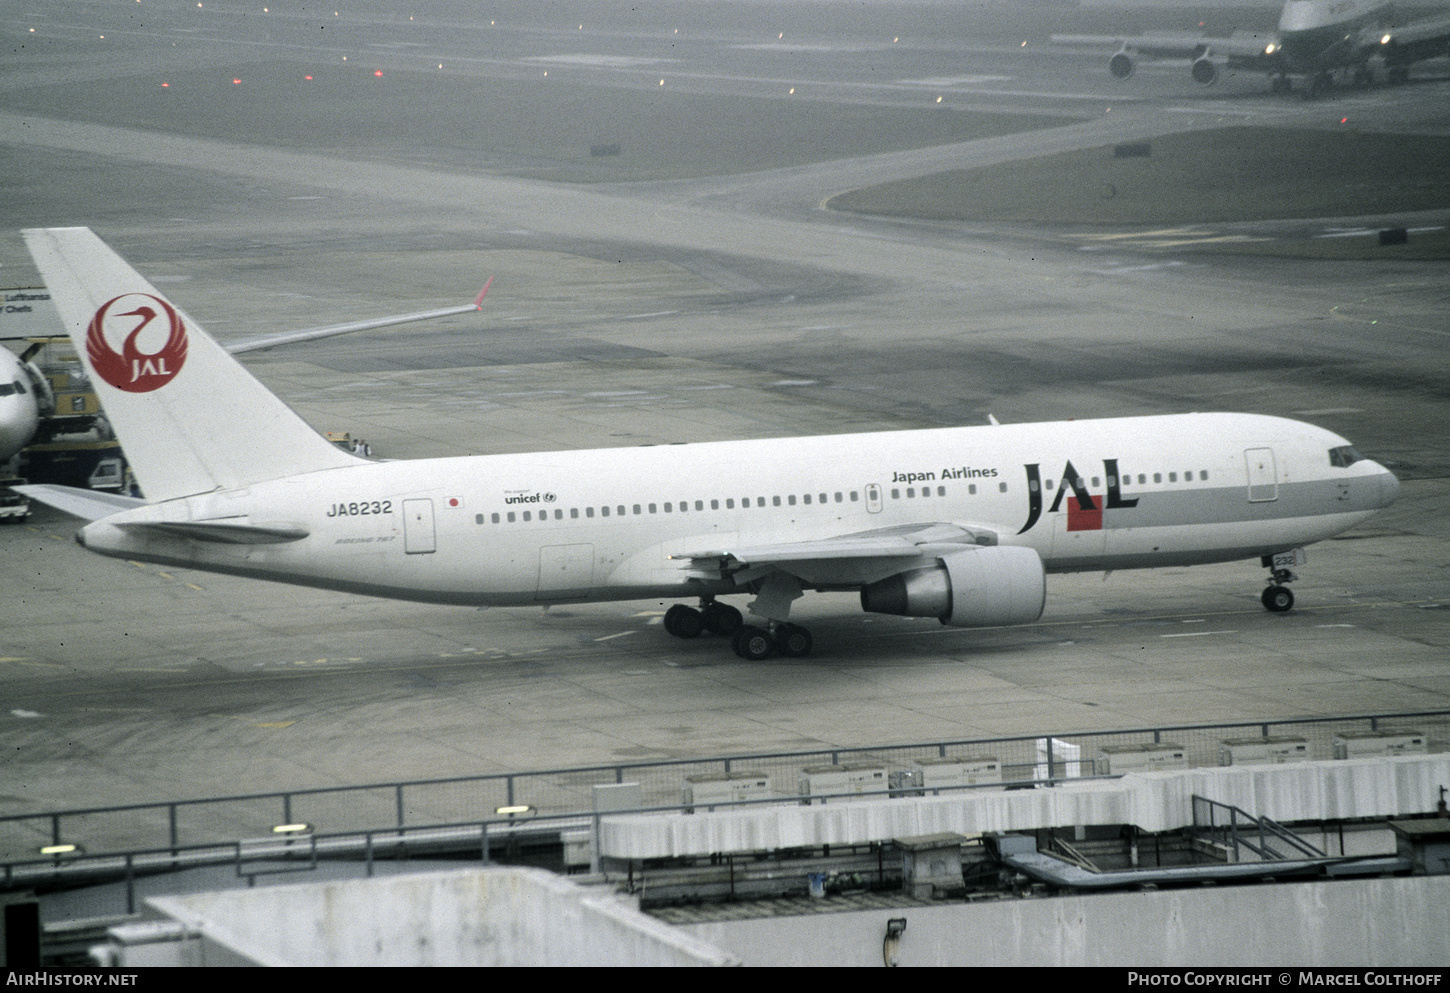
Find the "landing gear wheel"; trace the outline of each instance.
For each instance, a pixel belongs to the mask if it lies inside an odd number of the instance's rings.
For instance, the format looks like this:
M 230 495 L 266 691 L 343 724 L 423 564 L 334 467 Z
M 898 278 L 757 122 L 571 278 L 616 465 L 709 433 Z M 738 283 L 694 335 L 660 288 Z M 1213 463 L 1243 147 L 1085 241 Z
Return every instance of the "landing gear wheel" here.
M 768 631 L 751 626 L 742 626 L 734 635 L 732 641 L 733 650 L 741 658 L 752 661 L 759 661 L 770 657 L 776 651 L 776 644 Z
M 704 629 L 704 619 L 699 611 L 687 606 L 677 604 L 667 611 L 664 618 L 664 626 L 667 632 L 674 636 L 682 638 L 694 638 L 699 636 Z
M 805 628 L 794 625 L 787 624 L 781 626 L 775 633 L 775 645 L 780 654 L 787 657 L 798 658 L 807 656 L 811 650 L 813 642 L 811 635 Z
M 1272 612 L 1287 612 L 1293 607 L 1294 599 L 1292 591 L 1287 587 L 1275 585 L 1270 585 L 1262 594 L 1261 601 L 1266 609 Z
M 728 636 L 733 636 L 743 625 L 743 618 L 739 610 L 731 606 L 712 602 L 706 605 L 702 611 L 703 623 L 705 629 L 714 634 Z

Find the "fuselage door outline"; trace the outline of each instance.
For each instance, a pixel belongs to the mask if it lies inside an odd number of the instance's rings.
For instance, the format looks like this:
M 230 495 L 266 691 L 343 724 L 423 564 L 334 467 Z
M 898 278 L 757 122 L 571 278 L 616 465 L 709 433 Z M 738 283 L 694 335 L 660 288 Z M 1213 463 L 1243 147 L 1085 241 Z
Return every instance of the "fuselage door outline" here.
M 1269 502 L 1277 500 L 1277 472 L 1274 451 L 1270 448 L 1255 448 L 1246 450 L 1244 454 L 1246 464 L 1249 502 Z
M 419 498 L 403 500 L 404 536 L 404 546 L 406 554 L 424 554 L 436 552 L 436 539 L 433 507 L 431 499 Z
M 871 483 L 866 485 L 865 489 L 866 503 L 866 508 L 868 512 L 873 514 L 881 512 L 883 508 L 882 491 L 880 484 Z

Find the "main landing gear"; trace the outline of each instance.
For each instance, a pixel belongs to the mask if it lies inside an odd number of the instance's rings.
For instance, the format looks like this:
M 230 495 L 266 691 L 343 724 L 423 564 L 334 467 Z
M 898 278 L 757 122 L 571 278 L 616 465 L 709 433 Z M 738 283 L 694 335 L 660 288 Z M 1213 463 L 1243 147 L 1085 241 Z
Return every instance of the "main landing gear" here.
M 734 652 L 742 658 L 756 662 L 776 655 L 795 658 L 807 656 L 811 651 L 813 640 L 808 630 L 801 626 L 782 622 L 771 622 L 768 629 L 745 624 L 741 613 L 733 607 L 705 598 L 698 609 L 681 604 L 673 605 L 665 614 L 663 624 L 669 634 L 682 638 L 695 638 L 706 632 L 729 637 Z
M 665 614 L 663 623 L 667 633 L 682 638 L 694 638 L 705 632 L 728 636 L 734 636 L 743 626 L 743 618 L 738 610 L 728 605 L 718 603 L 710 598 L 704 598 L 699 609 L 680 604 L 673 605 Z
M 1265 556 L 1261 561 L 1270 571 L 1269 585 L 1261 594 L 1261 602 L 1267 610 L 1278 613 L 1287 612 L 1294 606 L 1294 595 L 1286 584 L 1298 578 L 1287 566 L 1286 561 L 1298 561 L 1296 551 L 1280 556 Z
M 813 640 L 808 630 L 798 625 L 773 622 L 768 630 L 752 626 L 743 626 L 732 638 L 732 647 L 736 654 L 746 660 L 759 661 L 777 654 L 787 657 L 797 658 L 807 656 L 811 651 Z

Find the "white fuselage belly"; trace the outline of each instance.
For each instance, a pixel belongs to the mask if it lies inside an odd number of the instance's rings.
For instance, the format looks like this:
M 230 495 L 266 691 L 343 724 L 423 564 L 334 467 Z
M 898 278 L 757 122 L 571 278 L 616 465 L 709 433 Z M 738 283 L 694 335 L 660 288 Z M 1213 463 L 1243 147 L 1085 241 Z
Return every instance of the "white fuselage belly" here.
M 1369 460 L 1333 468 L 1327 453 L 1344 439 L 1300 422 L 1258 416 L 1207 414 L 382 463 L 321 471 L 231 491 L 153 504 L 91 525 L 83 531 L 86 547 L 105 554 L 387 597 L 453 604 L 500 605 L 730 593 L 733 581 L 692 579 L 674 553 L 830 538 L 902 525 L 947 522 L 994 530 L 1000 543 L 1033 547 L 1049 571 L 1120 569 L 1226 561 L 1269 554 L 1327 538 L 1361 521 L 1390 500 L 1386 470 Z M 127 522 L 226 522 L 305 529 L 308 537 L 275 543 L 227 544 L 120 526 Z M 858 585 L 860 574 L 845 570 L 842 588 Z M 891 559 L 891 572 L 915 563 Z

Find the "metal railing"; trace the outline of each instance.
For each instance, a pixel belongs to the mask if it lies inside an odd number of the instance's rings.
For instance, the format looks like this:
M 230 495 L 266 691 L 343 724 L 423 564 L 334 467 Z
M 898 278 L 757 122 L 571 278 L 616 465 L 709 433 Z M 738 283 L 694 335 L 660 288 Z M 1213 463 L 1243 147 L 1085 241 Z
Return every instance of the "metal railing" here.
M 1293 734 L 1305 739 L 1308 759 L 1332 759 L 1334 735 L 1348 732 L 1414 730 L 1432 736 L 1440 749 L 1450 744 L 1450 710 L 1293 720 L 1160 726 L 1154 728 L 960 739 L 880 747 L 835 748 L 613 764 L 340 786 L 0 816 L 0 866 L 32 860 L 42 845 L 75 843 L 91 854 L 145 850 L 179 851 L 192 846 L 231 843 L 235 838 L 268 835 L 276 824 L 305 822 L 318 832 L 396 831 L 422 825 L 480 822 L 502 807 L 528 804 L 538 816 L 579 817 L 593 813 L 593 785 L 637 782 L 643 805 L 664 808 L 680 805 L 686 783 L 720 773 L 748 771 L 768 778 L 778 802 L 799 798 L 801 770 L 814 764 L 873 763 L 889 773 L 910 770 L 918 760 L 991 757 L 998 763 L 1005 786 L 1092 775 L 1103 747 L 1170 743 L 1181 748 L 1190 766 L 1218 765 L 1223 740 L 1250 734 L 1266 737 Z
M 1195 836 L 1208 838 L 1222 849 L 1232 862 L 1241 862 L 1241 849 L 1247 849 L 1263 861 L 1279 861 L 1294 858 L 1328 858 L 1326 852 L 1304 840 L 1268 817 L 1256 817 L 1237 807 L 1194 794 L 1192 798 L 1193 828 Z M 1274 841 L 1293 851 L 1288 855 L 1274 847 Z

